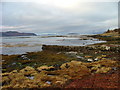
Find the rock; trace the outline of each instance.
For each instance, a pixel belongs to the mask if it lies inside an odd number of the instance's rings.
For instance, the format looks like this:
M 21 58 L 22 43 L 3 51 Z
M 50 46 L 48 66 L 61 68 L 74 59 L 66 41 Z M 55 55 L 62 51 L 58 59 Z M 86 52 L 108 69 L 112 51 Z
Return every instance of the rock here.
M 97 73 L 106 73 L 112 69 L 109 67 L 102 67 L 95 72 Z
M 98 61 L 98 58 L 93 59 L 96 61 Z
M 19 88 L 24 87 L 23 84 L 25 85 L 25 81 L 28 79 L 21 73 L 12 73 L 10 72 L 9 76 L 5 77 L 3 77 L 3 83 L 6 85 L 3 85 L 9 87 L 14 88 Z M 26 84 L 28 84 L 27 82 Z M 5 78 L 6 78 L 6 79 L 5 80 Z M 5 88 L 6 88 L 6 87 L 5 86 Z
M 34 73 L 38 73 L 37 72 L 33 67 L 28 66 L 23 69 L 19 71 L 21 73 L 25 75 L 29 75 Z
M 11 73 L 2 73 L 2 76 L 7 76 Z
M 10 81 L 9 77 L 8 76 L 4 76 L 3 78 L 2 76 L 2 85 L 8 85 Z
M 27 71 L 33 70 L 31 71 L 35 70 L 33 67 L 27 66 L 25 68 L 20 71 L 24 70 Z
M 42 50 L 46 50 L 55 51 L 61 51 L 59 52 L 64 51 L 69 52 L 74 51 L 77 52 L 75 51 L 80 51 L 82 47 L 83 50 L 83 47 L 81 46 L 65 46 L 51 45 L 43 45 L 42 48 Z
M 107 55 L 103 55 L 100 57 L 104 57 L 102 58 L 107 57 Z
M 23 73 L 11 73 L 11 75 L 10 73 L 8 77 L 12 80 L 14 80 L 17 79 L 15 80 L 22 79 L 26 79 Z
M 67 75 L 71 77 L 71 79 L 80 78 L 84 76 L 85 75 L 89 75 L 90 73 L 89 69 L 84 65 L 83 64 L 82 62 L 78 61 L 70 61 L 72 62 L 62 64 L 60 68 L 62 69 L 58 72 L 64 75 Z M 66 65 L 70 67 L 67 68 Z
M 62 86 L 67 82 L 60 80 L 62 81 L 58 81 L 54 82 L 55 87 L 58 86 L 61 88 L 62 88 Z
M 49 66 L 40 66 L 42 67 L 38 67 L 37 70 L 40 71 L 45 70 L 54 69 L 54 67 L 53 66 L 47 67 Z
M 41 71 L 40 73 L 36 71 L 33 67 L 28 66 L 24 68 L 18 72 L 17 70 L 13 70 L 12 72 L 8 73 L 3 73 L 3 78 L 2 83 L 3 81 L 3 87 L 6 88 L 11 88 L 9 87 L 16 88 L 48 88 L 52 87 L 59 88 L 63 87 L 69 80 L 80 79 L 84 77 L 85 76 L 97 73 L 106 73 L 113 69 L 116 70 L 117 64 L 118 66 L 117 61 L 105 59 L 102 59 L 102 60 L 94 62 L 89 63 L 85 63 L 80 61 L 73 61 L 65 63 L 60 66 L 61 69 L 53 70 L 55 71 L 49 71 L 49 69 L 54 68 L 53 66 L 47 67 L 49 66 L 42 66 L 37 68 L 37 70 Z
M 84 59 L 84 58 L 80 56 L 75 56 L 80 59 Z
M 24 60 L 31 60 L 26 56 L 28 55 L 24 55 L 24 54 L 20 57 Z
M 102 58 L 103 57 L 99 56 L 95 59 L 99 60 L 102 59 Z
M 51 86 L 50 84 L 45 83 L 41 85 L 41 88 L 47 88 Z
M 92 56 L 85 56 L 85 58 L 92 58 Z
M 51 84 L 51 81 L 46 81 L 47 84 Z
M 96 71 L 102 66 L 99 64 L 95 64 L 97 65 L 92 65 L 90 69 L 91 71 L 91 73 L 96 73 Z
M 83 62 L 77 61 L 71 61 L 71 64 L 81 65 L 82 63 Z
M 82 62 L 78 61 L 70 61 L 72 62 L 65 63 L 60 66 L 61 69 L 65 69 L 69 67 L 74 67 L 74 65 L 78 65 L 77 66 L 82 64 Z
M 87 61 L 93 62 L 93 59 L 88 59 Z
M 106 73 L 111 70 L 111 67 L 115 67 L 116 66 L 117 68 L 117 62 L 112 60 L 108 60 L 104 59 L 105 60 L 101 60 L 96 62 L 88 63 L 89 64 L 84 63 L 88 68 L 91 67 L 90 69 L 91 73 Z
M 101 49 L 104 50 L 110 50 L 110 47 L 105 45 L 101 45 Z
M 117 61 L 107 59 L 103 59 L 97 62 L 94 62 L 94 64 L 97 64 L 98 63 L 107 67 L 111 67 L 117 65 Z
M 117 70 L 117 67 L 110 67 L 112 68 L 110 69 Z
M 2 86 L 2 89 L 6 89 L 7 90 L 9 88 L 14 88 L 10 85 L 6 85 Z
M 14 70 L 10 73 L 18 73 L 18 71 L 16 70 Z
M 66 52 L 66 54 L 77 54 L 77 52 L 76 52 L 70 51 L 72 52 Z

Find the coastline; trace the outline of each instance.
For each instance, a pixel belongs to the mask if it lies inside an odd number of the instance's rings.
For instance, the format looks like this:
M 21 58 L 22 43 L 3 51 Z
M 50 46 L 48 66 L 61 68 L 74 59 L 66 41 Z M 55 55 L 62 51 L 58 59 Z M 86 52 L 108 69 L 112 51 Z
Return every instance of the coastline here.
M 43 51 L 37 52 L 28 52 L 27 54 L 17 55 L 2 55 L 2 66 L 3 64 L 2 72 L 3 80 L 2 78 L 3 88 L 27 88 L 29 85 L 29 88 L 77 88 L 77 81 L 79 86 L 83 88 L 118 88 L 117 80 L 119 81 L 117 78 L 115 83 L 113 75 L 116 79 L 119 72 L 120 64 L 119 52 L 120 50 L 120 43 L 119 39 L 120 37 L 109 36 L 105 36 L 101 35 L 91 35 L 87 37 L 92 37 L 103 40 L 104 40 L 108 42 L 84 46 L 67 46 L 47 45 L 43 45 L 42 47 Z M 88 83 L 89 85 L 85 85 L 87 84 L 86 82 L 84 85 L 80 84 L 79 80 L 87 82 L 89 80 L 83 79 L 88 77 L 93 78 L 95 75 L 96 77 L 92 83 Z M 100 82 L 95 83 L 95 80 L 97 81 L 100 77 L 105 80 Z M 108 82 L 110 79 L 113 85 L 109 84 Z M 103 82 L 107 81 L 107 85 Z M 103 86 L 99 86 L 102 82 Z M 104 79 L 107 77 L 112 77 L 110 78 Z M 92 87 L 93 83 L 94 83 L 94 86 Z M 19 81 L 24 80 L 21 82 Z
M 14 37 L 8 38 L 10 37 L 3 38 L 3 41 L 1 45 L 0 46 L 1 47 L 0 50 L 2 49 L 4 51 L 0 54 L 8 55 L 7 54 L 9 55 L 24 54 L 27 52 L 33 52 L 42 51 L 42 45 L 52 45 L 67 46 L 84 46 L 97 43 L 102 43 L 106 41 L 97 40 L 99 39 L 94 39 L 94 38 L 81 35 L 75 36 L 71 35 L 73 36 L 69 35 L 71 36 L 65 36 L 67 37 L 63 36 L 60 37 L 56 36 L 52 36 L 48 37 L 50 36 L 45 37 L 41 36 L 25 37 Z

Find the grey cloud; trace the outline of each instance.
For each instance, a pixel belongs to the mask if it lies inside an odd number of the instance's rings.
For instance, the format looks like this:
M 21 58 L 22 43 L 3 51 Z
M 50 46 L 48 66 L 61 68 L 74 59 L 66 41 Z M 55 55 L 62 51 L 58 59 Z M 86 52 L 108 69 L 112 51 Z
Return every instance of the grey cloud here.
M 84 3 L 85 7 L 84 5 L 83 7 L 79 6 L 77 8 L 68 10 L 69 9 L 63 9 L 53 6 L 46 5 L 42 4 L 28 3 L 17 3 L 14 2 L 10 3 L 3 3 L 3 26 L 11 26 L 15 27 L 20 26 L 26 26 L 26 27 L 10 29 L 3 29 L 4 31 L 7 30 L 17 30 L 26 32 L 31 31 L 29 32 L 42 33 L 47 32 L 66 33 L 72 32 L 85 33 L 91 33 L 104 31 L 109 28 L 112 28 L 117 27 L 117 23 L 115 23 L 117 19 L 117 3 Z M 86 8 L 85 11 L 84 8 L 85 8 Z M 83 10 L 81 9 L 82 8 L 83 8 Z

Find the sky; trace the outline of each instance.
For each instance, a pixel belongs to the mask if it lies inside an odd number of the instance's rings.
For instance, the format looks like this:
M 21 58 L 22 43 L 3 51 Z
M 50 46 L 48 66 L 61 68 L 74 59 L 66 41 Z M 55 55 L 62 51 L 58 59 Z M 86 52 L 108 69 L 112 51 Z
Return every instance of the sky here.
M 32 32 L 37 34 L 46 33 L 52 33 L 65 34 L 70 33 L 89 34 L 95 34 L 104 32 L 109 29 L 117 28 L 118 26 L 118 3 L 116 2 L 80 2 L 80 0 L 40 0 L 37 2 L 4 2 L 0 3 L 1 7 L 2 5 L 2 10 L 0 10 L 0 13 L 2 13 L 2 24 L 0 27 L 1 29 L 2 27 L 2 31 L 11 31 L 28 32 Z

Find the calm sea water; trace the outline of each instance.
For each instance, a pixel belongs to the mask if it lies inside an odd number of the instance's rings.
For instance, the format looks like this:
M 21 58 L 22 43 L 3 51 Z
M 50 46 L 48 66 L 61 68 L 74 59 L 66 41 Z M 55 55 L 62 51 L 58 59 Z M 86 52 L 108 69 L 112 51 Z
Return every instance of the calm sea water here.
M 41 49 L 43 44 L 50 45 L 57 45 L 72 46 L 81 46 L 88 45 L 96 43 L 106 42 L 104 41 L 100 41 L 96 39 L 80 40 L 80 38 L 76 37 L 49 37 L 33 36 L 20 37 L 16 36 L 18 37 L 0 37 L 2 40 L 2 42 L 0 42 L 0 52 L 1 50 L 0 54 L 6 54 L 10 55 L 15 54 L 23 54 L 27 52 L 32 52 L 39 51 L 43 50 Z

